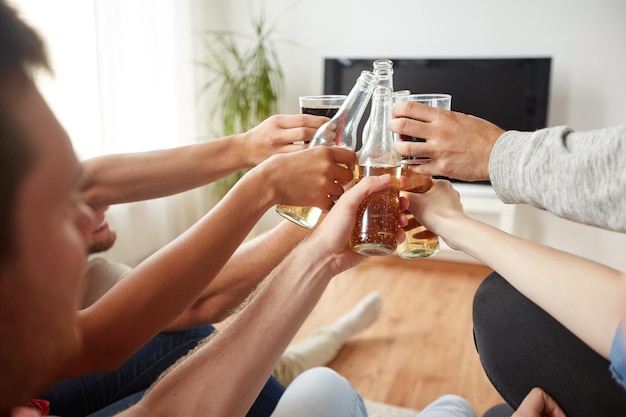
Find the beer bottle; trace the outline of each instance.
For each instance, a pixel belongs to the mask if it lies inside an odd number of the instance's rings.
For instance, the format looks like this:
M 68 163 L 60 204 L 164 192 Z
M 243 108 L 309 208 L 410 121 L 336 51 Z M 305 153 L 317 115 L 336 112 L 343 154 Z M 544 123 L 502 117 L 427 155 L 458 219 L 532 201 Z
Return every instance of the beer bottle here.
M 376 76 L 378 80 L 377 83 L 377 87 L 389 87 L 393 93 L 393 61 L 386 59 L 378 59 L 373 62 L 373 72 Z M 370 123 L 370 119 L 368 118 L 365 124 L 363 129 L 362 136 L 364 138 L 368 136 L 369 127 Z
M 370 71 L 362 71 L 354 86 L 337 112 L 331 119 L 319 128 L 310 143 L 308 147 L 321 146 L 342 146 L 355 150 L 357 139 L 357 128 L 367 105 L 370 99 L 378 78 Z M 276 210 L 280 215 L 305 228 L 311 228 L 316 225 L 323 210 L 316 207 L 305 207 L 285 205 L 277 205 Z
M 394 136 L 389 127 L 393 102 L 392 90 L 387 86 L 376 86 L 373 95 L 369 130 L 362 147 L 358 153 L 358 162 L 355 175 L 356 182 L 366 176 L 378 176 L 384 174 L 391 174 L 392 180 L 390 186 L 369 196 L 360 204 L 350 242 L 351 248 L 356 252 L 366 256 L 387 255 L 393 253 L 397 247 L 396 234 L 398 227 L 399 201 L 399 179 L 401 172 L 401 155 L 394 150 Z

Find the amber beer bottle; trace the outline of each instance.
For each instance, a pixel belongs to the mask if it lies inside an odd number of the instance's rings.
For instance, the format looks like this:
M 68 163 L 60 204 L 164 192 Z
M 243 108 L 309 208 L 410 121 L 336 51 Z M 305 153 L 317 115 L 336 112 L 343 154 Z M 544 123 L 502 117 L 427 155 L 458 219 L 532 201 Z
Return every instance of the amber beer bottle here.
M 319 128 L 310 143 L 308 147 L 321 146 L 343 146 L 354 150 L 356 146 L 358 125 L 370 99 L 378 78 L 370 71 L 362 71 L 354 86 L 337 112 L 330 120 Z M 303 207 L 287 205 L 277 205 L 276 210 L 280 215 L 305 228 L 311 228 L 316 225 L 323 210 L 316 207 Z
M 374 89 L 368 134 L 361 149 L 358 153 L 358 163 L 355 175 L 356 183 L 366 176 L 389 174 L 393 177 L 390 186 L 383 190 L 372 194 L 361 203 L 357 212 L 356 220 L 350 241 L 351 248 L 357 253 L 368 256 L 388 255 L 394 253 L 397 246 L 396 234 L 398 227 L 399 201 L 399 179 L 401 172 L 401 156 L 394 149 L 394 136 L 389 127 L 393 102 L 392 91 L 389 87 L 381 86 Z

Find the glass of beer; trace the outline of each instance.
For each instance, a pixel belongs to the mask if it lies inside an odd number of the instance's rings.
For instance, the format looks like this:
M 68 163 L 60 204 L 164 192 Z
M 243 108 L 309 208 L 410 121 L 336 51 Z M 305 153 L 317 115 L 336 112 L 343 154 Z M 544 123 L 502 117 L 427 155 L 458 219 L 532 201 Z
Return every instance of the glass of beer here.
M 345 100 L 346 95 L 321 95 L 317 96 L 303 96 L 299 97 L 299 101 L 301 114 L 308 114 L 332 118 L 337 112 Z M 323 211 L 316 207 L 306 207 L 287 205 L 277 205 L 276 209 L 277 213 L 300 226 L 310 229 L 316 225 Z
M 438 236 L 419 223 L 411 213 L 407 210 L 408 225 L 405 228 L 405 240 L 397 248 L 397 252 L 399 256 L 405 259 L 418 259 L 430 257 L 439 252 L 440 244 Z M 402 190 L 410 192 L 422 193 L 427 191 L 431 188 L 433 183 L 431 176 L 417 173 L 413 171 L 412 167 L 428 161 L 428 158 L 409 156 L 402 156 L 402 175 L 407 176 L 407 186 Z M 434 107 L 450 110 L 451 106 L 451 96 L 447 94 L 411 94 L 409 95 L 399 96 L 395 98 L 395 103 L 399 103 L 409 101 L 413 101 L 425 104 Z M 425 142 L 425 139 L 400 135 L 399 140 L 406 140 L 414 142 Z

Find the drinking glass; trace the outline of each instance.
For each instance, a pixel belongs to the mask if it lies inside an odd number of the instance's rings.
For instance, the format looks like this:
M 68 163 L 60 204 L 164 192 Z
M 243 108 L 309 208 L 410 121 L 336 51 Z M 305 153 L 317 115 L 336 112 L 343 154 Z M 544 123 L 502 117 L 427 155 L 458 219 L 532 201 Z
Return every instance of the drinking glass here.
M 321 95 L 317 96 L 303 96 L 299 97 L 299 102 L 301 114 L 308 114 L 321 116 L 325 116 L 331 118 L 335 115 L 345 100 L 346 95 Z M 287 205 L 277 205 L 276 209 L 277 213 L 300 226 L 310 229 L 316 225 L 323 211 L 316 207 L 306 207 Z
M 438 236 L 419 223 L 411 213 L 407 210 L 408 225 L 405 228 L 405 241 L 398 245 L 397 252 L 401 258 L 408 259 L 418 259 L 430 257 L 439 252 L 440 244 Z M 408 156 L 402 156 L 402 175 L 407 176 L 407 185 L 403 190 L 411 192 L 422 193 L 427 191 L 431 188 L 433 183 L 431 176 L 417 173 L 413 171 L 412 167 L 428 161 L 428 158 Z M 451 96 L 448 94 L 412 94 L 408 95 L 395 97 L 395 103 L 399 103 L 409 101 L 419 102 L 430 106 L 450 110 L 451 106 Z M 416 142 L 425 142 L 425 139 L 400 135 L 399 140 L 406 140 Z

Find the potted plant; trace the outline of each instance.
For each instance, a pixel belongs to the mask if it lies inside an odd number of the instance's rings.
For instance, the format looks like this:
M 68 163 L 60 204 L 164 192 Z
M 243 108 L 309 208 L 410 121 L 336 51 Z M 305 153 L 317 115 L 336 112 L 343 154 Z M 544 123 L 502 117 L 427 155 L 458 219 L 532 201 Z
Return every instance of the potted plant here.
M 272 36 L 275 26 L 269 26 L 262 11 L 258 18 L 252 17 L 253 35 L 249 36 L 233 31 L 207 31 L 203 33 L 203 41 L 207 53 L 206 58 L 198 63 L 208 72 L 209 80 L 201 88 L 200 93 L 209 98 L 209 110 L 213 125 L 219 126 L 221 135 L 228 135 L 249 130 L 276 112 L 277 103 L 283 80 L 283 74 Z M 246 172 L 241 171 L 215 182 L 213 189 L 216 196 L 221 199 L 228 191 Z

